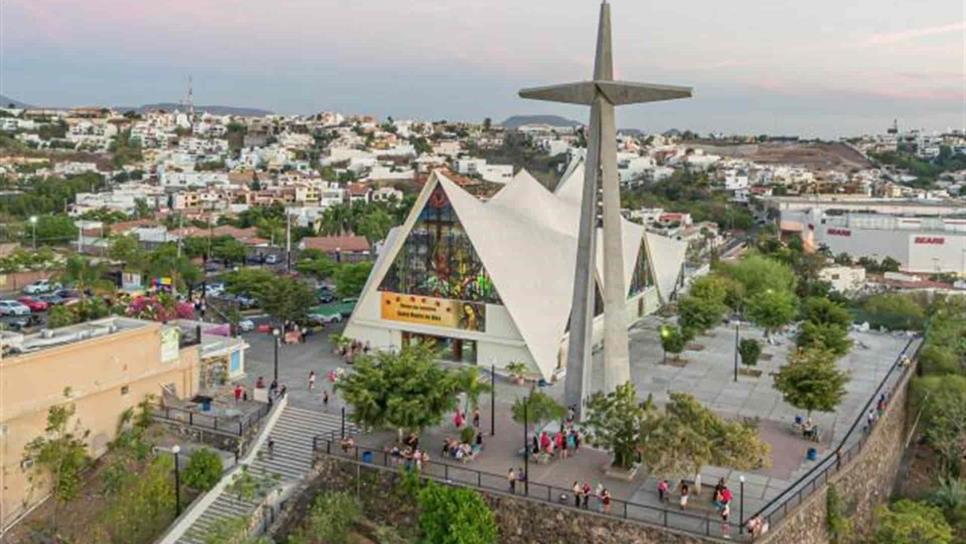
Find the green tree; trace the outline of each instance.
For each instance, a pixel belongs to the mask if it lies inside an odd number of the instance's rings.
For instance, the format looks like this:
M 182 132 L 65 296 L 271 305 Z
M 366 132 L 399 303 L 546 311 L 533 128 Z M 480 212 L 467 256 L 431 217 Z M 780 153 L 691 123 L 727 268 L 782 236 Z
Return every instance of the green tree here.
M 652 473 L 670 476 L 696 475 L 703 466 L 710 464 L 741 470 L 752 470 L 769 466 L 769 444 L 758 438 L 758 432 L 754 423 L 747 421 L 740 422 L 725 420 L 703 406 L 689 394 L 672 392 L 663 414 L 645 420 L 642 433 L 646 437 L 642 444 L 643 457 Z
M 55 245 L 73 241 L 77 239 L 78 230 L 74 223 L 73 219 L 66 215 L 39 215 L 35 227 L 37 241 L 38 245 L 45 244 Z M 30 236 L 32 242 L 32 238 L 34 229 L 25 229 L 25 235 Z
M 927 502 L 933 506 L 941 509 L 946 519 L 960 540 L 966 539 L 966 479 L 958 478 L 944 478 L 939 479 L 939 485 L 928 497 Z
M 953 350 L 947 347 L 942 347 L 933 343 L 930 339 L 920 352 L 918 360 L 924 374 L 928 375 L 941 374 L 957 374 L 963 372 L 963 365 Z
M 422 542 L 429 544 L 495 544 L 498 540 L 499 534 L 494 515 L 480 494 L 468 488 L 456 486 L 444 486 L 431 481 L 419 491 L 418 500 L 420 509 L 419 524 L 422 534 Z
M 762 351 L 761 344 L 756 340 L 748 338 L 743 338 L 739 343 L 738 349 L 742 364 L 749 367 L 756 366 Z
M 57 279 L 67 285 L 72 285 L 85 296 L 90 292 L 97 293 L 108 293 L 114 291 L 114 284 L 110 281 L 105 279 L 106 269 L 103 263 L 97 262 L 79 255 L 73 255 L 66 260 L 64 270 Z
M 913 382 L 913 398 L 922 411 L 921 429 L 926 443 L 939 455 L 941 474 L 950 477 L 959 477 L 962 473 L 962 460 L 966 452 L 966 375 L 938 375 L 918 378 Z
M 305 283 L 292 277 L 282 276 L 263 286 L 253 293 L 262 309 L 281 323 L 293 322 L 302 320 L 314 303 L 315 299 L 312 289 Z
M 744 292 L 751 296 L 770 289 L 774 292 L 793 292 L 797 281 L 794 273 L 788 265 L 778 260 L 759 255 L 753 254 L 732 265 L 723 267 L 724 273 L 742 285 Z
M 173 461 L 171 455 L 159 455 L 151 460 L 146 469 L 136 477 L 129 480 L 120 490 L 102 515 L 98 527 L 109 536 L 109 541 L 115 543 L 150 542 L 168 526 L 174 518 L 175 510 L 175 492 L 172 474 L 174 470 Z
M 765 329 L 766 336 L 791 322 L 796 314 L 796 297 L 792 292 L 784 290 L 779 291 L 768 289 L 750 296 L 747 301 L 746 314 L 753 322 Z
M 822 297 L 810 297 L 805 299 L 802 305 L 802 319 L 813 323 L 827 325 L 834 325 L 841 328 L 846 329 L 852 325 L 852 316 L 844 306 Z
M 406 345 L 398 352 L 381 351 L 358 359 L 354 365 L 354 371 L 335 385 L 336 389 L 341 392 L 346 403 L 353 408 L 351 416 L 354 422 L 365 428 L 395 428 L 401 440 L 404 432 L 421 432 L 424 428 L 440 423 L 445 412 L 456 407 L 457 381 L 452 371 L 441 368 L 436 362 L 436 354 L 432 347 L 424 342 Z
M 481 394 L 489 393 L 492 389 L 492 384 L 487 381 L 483 380 L 478 366 L 467 366 L 461 368 L 457 371 L 456 376 L 459 391 L 465 395 L 466 403 L 464 407 L 464 412 L 468 412 L 471 409 L 477 409 L 479 406 L 479 398 Z
M 253 295 L 267 289 L 277 278 L 276 274 L 268 270 L 260 268 L 242 268 L 239 270 L 230 272 L 224 276 L 226 290 L 234 294 Z
M 567 410 L 551 397 L 542 391 L 534 390 L 525 397 L 517 398 L 511 408 L 511 414 L 514 422 L 521 424 L 525 421 L 535 429 L 545 422 L 563 419 Z
M 667 353 L 672 353 L 676 359 L 684 349 L 687 342 L 687 337 L 685 332 L 681 328 L 663 325 L 659 328 L 659 332 L 662 348 Z
M 635 387 L 632 382 L 627 382 L 608 394 L 598 390 L 588 400 L 586 405 L 587 413 L 584 423 L 590 442 L 610 450 L 613 454 L 613 465 L 626 470 L 632 468 L 637 458 L 639 447 L 644 441 L 645 423 L 653 414 L 653 404 L 650 399 L 644 402 L 638 401 Z
M 690 294 L 681 298 L 678 304 L 679 324 L 682 328 L 697 332 L 703 332 L 719 324 L 728 308 L 724 302 L 724 298 L 716 299 L 701 297 Z
M 144 256 L 144 251 L 140 248 L 140 243 L 137 237 L 133 235 L 123 235 L 111 238 L 108 251 L 108 255 L 111 259 L 125 263 L 125 268 L 140 270 Z
M 199 491 L 206 491 L 212 488 L 221 479 L 223 470 L 223 465 L 221 457 L 217 452 L 209 448 L 201 448 L 191 453 L 184 471 L 184 484 Z
M 295 265 L 296 270 L 301 274 L 305 275 L 309 275 L 321 280 L 331 277 L 337 269 L 336 263 L 326 255 L 321 252 L 316 250 L 306 250 L 300 255 L 300 259 Z M 308 252 L 313 251 L 313 253 Z
M 337 269 L 333 278 L 336 285 L 336 291 L 339 296 L 344 297 L 349 297 L 358 296 L 361 292 L 367 280 L 372 269 L 373 263 L 369 262 L 361 262 L 357 263 L 348 263 L 340 265 Z
M 247 252 L 247 247 L 244 243 L 232 238 L 220 242 L 212 247 L 212 256 L 223 261 L 228 267 L 232 263 L 244 263 Z
M 877 544 L 951 544 L 953 540 L 952 530 L 944 518 L 941 510 L 928 504 L 902 499 L 890 505 L 883 505 L 877 508 L 874 538 Z
M 817 323 L 808 321 L 803 323 L 796 339 L 796 345 L 802 349 L 808 349 L 815 348 L 829 350 L 837 356 L 845 355 L 851 348 L 853 342 L 848 337 L 847 330 L 838 325 L 829 323 Z
M 82 472 L 90 463 L 90 458 L 87 452 L 86 440 L 90 432 L 81 428 L 79 421 L 72 422 L 77 408 L 72 404 L 62 404 L 51 407 L 48 411 L 46 428 L 43 435 L 32 439 L 24 448 L 24 460 L 32 460 L 32 472 L 28 477 L 32 485 L 36 484 L 36 477 L 46 480 L 57 504 L 63 504 L 76 497 L 80 489 Z M 64 391 L 64 398 L 71 398 L 69 388 Z M 54 519 L 56 525 L 56 509 Z
M 361 216 L 358 220 L 355 228 L 355 232 L 360 235 L 366 237 L 371 244 L 385 239 L 389 231 L 394 225 L 394 219 L 385 208 L 375 208 Z
M 322 541 L 328 544 L 343 544 L 348 542 L 349 532 L 362 516 L 362 510 L 358 500 L 350 494 L 345 492 L 326 492 L 317 496 L 313 502 L 303 526 L 296 533 L 295 538 L 289 540 L 289 544 L 297 542 L 315 542 Z
M 838 406 L 845 394 L 845 386 L 849 379 L 848 374 L 836 368 L 834 354 L 828 350 L 816 349 L 800 350 L 790 356 L 787 364 L 779 370 L 774 379 L 775 386 L 783 395 L 785 401 L 797 408 L 806 410 L 809 417 L 814 410 L 831 412 Z
M 846 515 L 843 500 L 834 484 L 829 484 L 826 499 L 826 508 L 827 512 L 826 519 L 828 532 L 830 536 L 830 541 L 834 544 L 849 542 L 852 534 L 852 524 L 850 519 Z
M 884 327 L 890 330 L 922 330 L 926 315 L 924 307 L 917 302 L 911 295 L 898 293 L 884 293 L 871 296 L 861 305 L 865 315 L 872 327 Z

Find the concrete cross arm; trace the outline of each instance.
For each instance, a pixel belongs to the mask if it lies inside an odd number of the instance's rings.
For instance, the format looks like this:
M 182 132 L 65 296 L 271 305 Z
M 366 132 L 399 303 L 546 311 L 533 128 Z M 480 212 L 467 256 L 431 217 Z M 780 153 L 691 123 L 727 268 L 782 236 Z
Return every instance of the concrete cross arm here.
M 688 87 L 617 81 L 599 80 L 597 81 L 585 81 L 524 89 L 519 92 L 521 98 L 585 105 L 591 105 L 599 92 L 611 105 L 621 105 L 669 100 L 692 97 L 692 89 Z

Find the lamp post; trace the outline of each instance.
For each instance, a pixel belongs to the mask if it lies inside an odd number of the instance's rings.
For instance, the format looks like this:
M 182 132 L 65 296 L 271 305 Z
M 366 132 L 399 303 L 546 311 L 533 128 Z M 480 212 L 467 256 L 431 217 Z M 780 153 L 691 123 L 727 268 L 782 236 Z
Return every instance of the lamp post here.
M 530 451 L 529 453 L 528 416 L 530 395 L 528 394 L 524 399 L 524 478 L 524 492 L 525 496 L 529 495 L 528 491 L 529 481 L 529 459 Z
M 272 333 L 274 338 L 274 381 L 278 384 L 278 369 L 279 357 L 280 335 L 280 331 L 278 328 L 274 328 Z
M 662 325 L 660 329 L 660 335 L 662 339 L 661 343 L 663 352 L 663 364 L 667 365 L 667 351 L 666 346 L 664 340 L 669 336 L 670 332 L 666 325 Z
M 32 250 L 36 250 L 37 245 L 36 234 L 36 228 L 38 221 L 38 216 L 30 216 L 29 221 L 32 227 Z
M 345 406 L 341 406 L 341 438 L 343 439 L 345 438 L 346 422 L 346 411 Z
M 180 516 L 181 512 L 180 489 L 180 472 L 179 461 L 180 445 L 174 445 L 171 449 L 174 459 L 175 488 L 176 508 L 176 517 Z
M 740 475 L 739 478 L 740 485 L 739 492 L 739 534 L 743 534 L 744 528 L 744 487 L 745 479 L 744 475 Z
M 496 381 L 495 368 L 495 364 L 491 364 L 491 430 L 491 436 L 495 436 L 495 385 Z

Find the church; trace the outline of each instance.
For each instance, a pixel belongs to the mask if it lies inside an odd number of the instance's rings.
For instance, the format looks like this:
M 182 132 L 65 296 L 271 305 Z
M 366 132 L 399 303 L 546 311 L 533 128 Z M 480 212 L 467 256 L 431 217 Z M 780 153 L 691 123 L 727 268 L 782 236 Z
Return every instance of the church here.
M 565 370 L 577 251 L 577 236 L 584 175 L 583 161 L 572 162 L 553 193 L 523 169 L 488 201 L 471 195 L 439 169 L 430 175 L 404 224 L 390 231 L 343 335 L 369 344 L 373 349 L 397 349 L 414 340 L 434 340 L 444 360 L 502 368 L 515 361 L 526 365 L 530 376 L 552 380 Z M 631 326 L 673 296 L 680 278 L 687 244 L 646 231 L 643 226 L 621 218 L 628 321 Z M 595 315 L 593 326 L 593 343 L 598 345 L 603 340 L 603 286 L 602 243 L 597 243 Z

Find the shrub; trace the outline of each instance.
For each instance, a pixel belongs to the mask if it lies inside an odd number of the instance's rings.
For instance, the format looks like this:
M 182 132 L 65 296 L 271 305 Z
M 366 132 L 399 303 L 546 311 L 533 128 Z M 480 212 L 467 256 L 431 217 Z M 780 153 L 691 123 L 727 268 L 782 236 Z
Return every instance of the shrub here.
M 210 489 L 220 480 L 223 470 L 223 465 L 221 457 L 213 450 L 209 448 L 202 448 L 191 453 L 184 474 L 184 484 L 192 488 L 201 491 L 206 491 Z
M 431 481 L 419 492 L 418 499 L 420 508 L 419 525 L 423 534 L 423 542 L 437 544 L 494 544 L 498 538 L 498 531 L 494 515 L 479 493 L 466 488 L 446 486 Z
M 941 509 L 923 503 L 902 499 L 891 505 L 880 506 L 876 511 L 875 540 L 876 544 L 948 544 L 953 542 L 952 530 L 944 518 Z
M 740 341 L 739 346 L 739 352 L 742 364 L 750 367 L 756 365 L 761 354 L 762 350 L 760 343 L 753 339 L 745 338 Z

